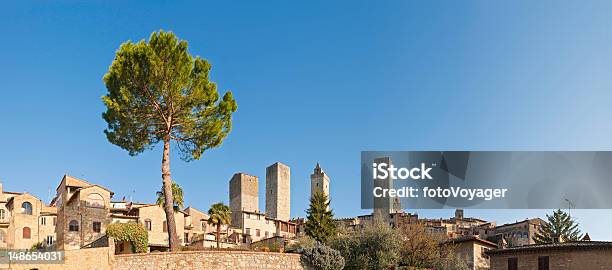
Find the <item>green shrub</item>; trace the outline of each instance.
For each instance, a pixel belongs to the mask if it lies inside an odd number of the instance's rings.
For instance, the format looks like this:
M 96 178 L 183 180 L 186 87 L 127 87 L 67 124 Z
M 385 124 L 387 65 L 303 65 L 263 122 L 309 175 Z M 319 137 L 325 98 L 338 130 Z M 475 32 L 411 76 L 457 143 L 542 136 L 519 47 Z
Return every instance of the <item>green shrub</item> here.
M 292 253 L 299 253 L 299 250 L 307 249 L 309 248 L 313 248 L 317 241 L 312 238 L 308 236 L 305 236 L 300 238 L 295 242 L 291 244 L 286 247 L 285 252 Z
M 349 270 L 356 269 L 391 269 L 398 266 L 401 256 L 401 252 L 402 238 L 398 231 L 392 228 L 388 224 L 375 218 L 372 222 L 368 222 L 364 229 L 357 232 L 349 232 L 341 234 L 331 241 L 331 247 L 339 251 L 345 260 L 345 269 Z
M 146 253 L 148 250 L 148 235 L 146 230 L 142 224 L 136 223 L 114 223 L 107 226 L 106 232 L 107 236 L 112 238 L 117 241 L 126 241 L 130 242 L 133 249 L 132 252 L 135 253 Z
M 312 267 L 317 270 L 340 270 L 344 268 L 344 259 L 339 251 L 333 249 L 323 244 L 317 242 L 313 247 L 298 250 L 301 255 L 301 259 L 303 263 Z

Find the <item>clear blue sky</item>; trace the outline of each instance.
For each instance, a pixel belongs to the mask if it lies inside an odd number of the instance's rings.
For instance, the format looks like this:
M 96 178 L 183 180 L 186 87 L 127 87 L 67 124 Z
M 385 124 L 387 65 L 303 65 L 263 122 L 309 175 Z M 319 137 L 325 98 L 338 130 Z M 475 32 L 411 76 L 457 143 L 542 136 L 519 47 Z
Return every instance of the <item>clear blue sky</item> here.
M 265 167 L 279 160 L 292 168 L 292 216 L 304 216 L 309 190 L 309 175 L 318 160 L 331 177 L 332 204 L 337 216 L 346 217 L 368 212 L 359 209 L 359 154 L 361 150 L 612 150 L 612 88 L 612 2 L 606 1 L 383 1 L 310 1 L 303 3 L 241 1 L 201 3 L 161 1 L 83 1 L 22 3 L 5 3 L 0 11 L 2 34 L 0 42 L 0 143 L 0 175 L 6 190 L 30 192 L 46 200 L 65 172 L 111 188 L 116 199 L 133 194 L 134 200 L 151 202 L 160 186 L 161 148 L 133 157 L 106 141 L 101 113 L 105 110 L 100 98 L 106 91 L 102 81 L 119 45 L 126 40 L 141 40 L 162 27 L 189 41 L 191 53 L 208 59 L 213 65 L 212 77 L 222 91 L 232 89 L 239 106 L 234 118 L 234 129 L 220 148 L 206 153 L 200 161 L 185 163 L 175 158 L 172 164 L 173 177 L 184 187 L 187 204 L 203 209 L 218 201 L 228 202 L 228 181 L 234 172 L 246 172 L 260 177 L 260 208 L 264 210 Z M 594 239 L 611 239 L 612 211 L 572 211 Z M 519 211 L 466 210 L 466 214 L 505 223 L 545 214 L 547 210 Z M 453 210 L 434 211 L 418 210 L 421 215 L 431 217 L 450 216 Z

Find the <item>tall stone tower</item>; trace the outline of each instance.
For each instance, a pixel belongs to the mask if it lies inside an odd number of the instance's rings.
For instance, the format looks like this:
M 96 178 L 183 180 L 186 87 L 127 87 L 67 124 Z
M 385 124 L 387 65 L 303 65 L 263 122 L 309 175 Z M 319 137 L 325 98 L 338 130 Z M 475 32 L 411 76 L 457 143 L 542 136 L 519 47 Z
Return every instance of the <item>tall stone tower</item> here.
M 230 206 L 232 213 L 232 225 L 242 227 L 242 211 L 251 212 L 259 212 L 258 203 L 258 177 L 242 173 L 235 173 L 230 181 Z
M 374 204 L 373 215 L 380 215 L 385 220 L 391 219 L 389 214 L 395 213 L 402 209 L 400 198 L 396 197 L 382 197 L 378 198 L 374 197 Z M 390 176 L 390 172 L 389 175 L 386 179 L 380 179 L 374 180 L 374 187 L 380 187 L 384 189 L 394 188 L 393 180 Z M 381 158 L 377 158 L 373 161 L 378 164 L 382 163 L 386 163 L 390 166 L 392 162 L 390 157 L 383 157 Z
M 325 194 L 329 200 L 329 185 L 330 179 L 326 173 L 321 168 L 319 163 L 317 163 L 315 169 L 314 167 L 313 175 L 312 173 L 310 177 L 311 179 L 311 196 L 318 192 Z
M 290 220 L 290 169 L 287 165 L 277 162 L 266 168 L 266 216 L 275 219 L 286 221 Z

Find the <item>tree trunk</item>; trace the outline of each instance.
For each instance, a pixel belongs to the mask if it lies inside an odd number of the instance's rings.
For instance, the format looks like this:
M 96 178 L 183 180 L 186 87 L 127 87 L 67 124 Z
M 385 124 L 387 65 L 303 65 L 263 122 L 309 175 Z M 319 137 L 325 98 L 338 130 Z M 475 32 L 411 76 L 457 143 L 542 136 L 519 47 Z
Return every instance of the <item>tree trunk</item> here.
M 174 206 L 172 190 L 172 182 L 170 170 L 170 140 L 168 137 L 164 142 L 163 156 L 162 161 L 162 173 L 163 187 L 165 203 L 164 209 L 166 214 L 167 228 L 169 243 L 170 251 L 178 251 L 180 247 L 177 235 L 176 229 L 176 225 L 174 211 Z
M 216 237 L 217 243 L 217 249 L 221 248 L 220 247 L 220 228 L 221 224 L 219 224 L 221 223 L 217 224 L 217 230 L 216 235 L 217 233 Z

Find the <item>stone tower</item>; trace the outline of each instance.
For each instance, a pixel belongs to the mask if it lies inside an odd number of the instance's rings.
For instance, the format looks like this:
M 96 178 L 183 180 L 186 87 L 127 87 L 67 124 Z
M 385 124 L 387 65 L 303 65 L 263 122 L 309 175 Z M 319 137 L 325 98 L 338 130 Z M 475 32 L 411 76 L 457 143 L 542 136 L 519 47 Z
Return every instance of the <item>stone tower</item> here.
M 401 202 L 399 197 L 382 197 L 378 198 L 374 197 L 373 214 L 382 216 L 384 220 L 390 219 L 390 214 L 395 213 L 402 209 Z M 389 173 L 388 179 L 380 179 L 374 180 L 374 187 L 380 187 L 384 189 L 394 188 L 394 182 Z M 382 163 L 386 163 L 390 166 L 392 162 L 390 157 L 383 157 L 381 158 L 376 158 L 373 162 L 378 164 Z
M 259 212 L 258 203 L 258 178 L 244 173 L 235 173 L 230 181 L 230 206 L 232 213 L 232 225 L 242 227 L 242 211 L 251 212 Z
M 266 168 L 266 216 L 275 219 L 286 221 L 290 220 L 290 169 L 287 165 L 277 162 Z
M 311 179 L 311 196 L 318 192 L 325 194 L 329 201 L 329 185 L 330 179 L 326 173 L 321 168 L 319 163 L 317 163 L 315 169 L 314 167 L 313 175 L 312 173 L 310 177 Z

